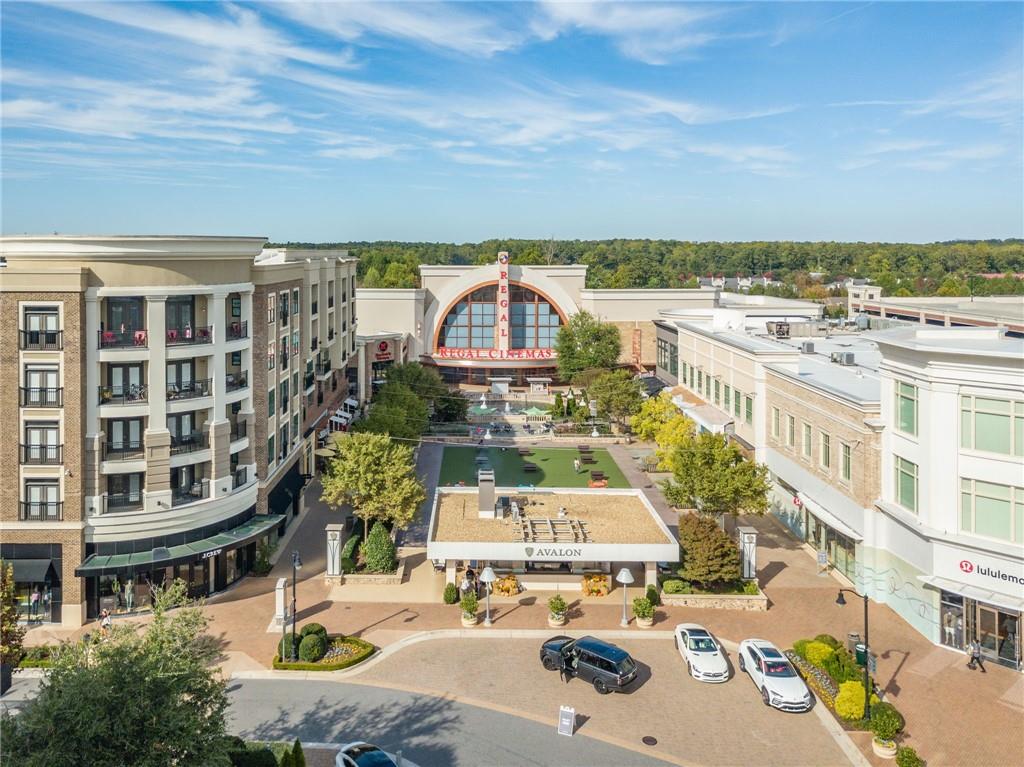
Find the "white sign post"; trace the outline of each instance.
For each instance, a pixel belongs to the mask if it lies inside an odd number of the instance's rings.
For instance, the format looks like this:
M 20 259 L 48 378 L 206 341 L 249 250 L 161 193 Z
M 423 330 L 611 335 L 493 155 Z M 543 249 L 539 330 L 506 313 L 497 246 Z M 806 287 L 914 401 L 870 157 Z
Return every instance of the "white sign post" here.
M 275 592 L 275 612 L 273 624 L 276 628 L 280 628 L 284 623 L 286 619 L 286 594 L 287 578 L 279 578 L 276 585 Z
M 558 734 L 572 737 L 574 733 L 575 723 L 575 709 L 568 706 L 560 706 L 558 725 L 557 730 Z

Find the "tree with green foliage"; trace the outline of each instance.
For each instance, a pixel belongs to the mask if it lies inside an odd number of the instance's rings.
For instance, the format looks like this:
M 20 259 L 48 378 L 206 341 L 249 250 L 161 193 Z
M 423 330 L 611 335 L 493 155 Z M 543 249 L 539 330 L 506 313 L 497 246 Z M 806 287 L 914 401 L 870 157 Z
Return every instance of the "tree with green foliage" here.
M 353 431 L 389 435 L 396 438 L 415 439 L 419 437 L 426 431 L 429 421 L 426 403 L 412 389 L 401 383 L 386 382 L 373 396 L 367 417 L 353 425 Z
M 228 706 L 225 684 L 214 664 L 220 653 L 218 643 L 206 634 L 207 621 L 200 608 L 186 606 L 187 587 L 180 579 L 167 589 L 155 592 L 152 619 L 148 625 L 116 624 L 106 637 L 67 643 L 53 657 L 53 667 L 46 671 L 37 695 L 28 701 L 16 716 L 3 715 L 4 759 L 24 767 L 165 767 L 169 765 L 227 765 L 230 742 L 226 737 L 226 714 Z M 168 612 L 173 605 L 181 608 Z
M 390 573 L 395 571 L 397 564 L 397 556 L 395 546 L 387 529 L 381 522 L 377 522 L 373 527 L 368 537 L 361 547 L 364 565 L 367 572 L 374 573 Z
M 639 381 L 627 370 L 615 370 L 596 377 L 587 392 L 596 403 L 598 415 L 621 425 L 627 423 L 630 417 L 639 412 L 643 401 L 643 390 Z
M 696 433 L 696 426 L 692 420 L 681 414 L 677 414 L 665 423 L 656 433 L 655 440 L 658 447 L 656 454 L 658 459 L 659 467 L 666 471 L 672 472 L 676 470 L 675 456 L 681 455 L 679 448 L 684 448 L 691 445 Z
M 671 420 L 680 416 L 679 410 L 667 392 L 663 391 L 657 395 L 647 398 L 641 404 L 639 411 L 630 418 L 631 429 L 638 438 L 644 441 L 654 441 L 662 428 Z
M 10 668 L 16 667 L 21 658 L 25 628 L 19 625 L 13 566 L 9 563 L 0 560 L 0 663 Z M 0 693 L 6 692 L 5 688 Z
M 716 584 L 731 582 L 740 578 L 741 569 L 739 548 L 733 541 L 716 523 L 711 517 L 683 512 L 679 519 L 679 538 L 681 553 L 681 565 L 678 571 L 679 575 L 688 581 L 699 584 L 705 589 Z
M 392 365 L 386 372 L 384 377 L 389 384 L 400 384 L 406 386 L 431 406 L 435 405 L 437 400 L 450 392 L 446 386 L 436 368 L 425 366 L 417 361 Z
M 306 767 L 306 761 L 300 740 L 296 737 L 292 750 L 292 755 L 294 767 Z
M 569 322 L 559 330 L 555 345 L 559 373 L 563 380 L 574 382 L 583 371 L 593 369 L 611 369 L 618 361 L 621 349 L 621 341 L 618 329 L 612 324 L 603 322 L 588 312 L 582 311 L 570 317 Z
M 762 514 L 767 510 L 770 485 L 767 466 L 746 460 L 735 445 L 727 441 L 723 435 L 704 432 L 687 443 L 669 450 L 666 460 L 670 465 L 674 477 L 663 484 L 666 497 L 676 507 L 695 508 L 703 514 L 714 516 L 744 513 Z
M 368 531 L 370 521 L 376 520 L 389 521 L 402 530 L 412 521 L 420 505 L 425 499 L 425 491 L 415 472 L 412 447 L 395 442 L 384 435 L 365 433 L 351 433 L 337 441 L 337 456 L 328 463 L 328 470 L 323 476 L 322 500 L 336 508 L 348 503 L 364 523 L 364 532 Z

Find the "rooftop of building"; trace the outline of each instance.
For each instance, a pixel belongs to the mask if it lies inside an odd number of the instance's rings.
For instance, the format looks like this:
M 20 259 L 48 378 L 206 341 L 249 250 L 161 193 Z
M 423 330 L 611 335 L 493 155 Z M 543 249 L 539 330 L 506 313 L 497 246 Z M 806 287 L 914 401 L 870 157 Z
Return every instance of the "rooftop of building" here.
M 315 260 L 327 261 L 334 259 L 354 262 L 358 260 L 354 257 L 350 257 L 348 251 L 343 249 L 318 249 L 296 248 L 264 248 L 256 258 L 256 264 L 261 265 L 270 265 L 274 264 L 311 262 Z
M 1024 296 L 1002 296 L 950 297 L 933 296 L 925 297 L 882 297 L 876 301 L 881 305 L 894 308 L 903 307 L 917 311 L 928 311 L 961 315 L 994 321 L 1000 321 L 1020 323 L 1024 321 Z
M 943 328 L 917 325 L 870 332 L 866 337 L 883 347 L 890 346 L 921 352 L 941 354 L 1008 358 L 1018 363 L 1024 363 L 1024 339 L 1008 336 L 1003 328 L 970 327 Z
M 50 235 L 14 235 L 0 237 L 0 255 L 9 260 L 45 258 L 61 260 L 146 260 L 176 258 L 198 259 L 205 258 L 241 258 L 252 259 L 259 255 L 267 241 L 266 237 L 190 235 L 87 235 L 54 234 Z
M 583 542 L 605 544 L 659 544 L 675 543 L 640 490 L 588 490 L 556 489 L 549 491 L 523 491 L 513 488 L 495 488 L 495 498 L 506 496 L 517 503 L 522 519 L 542 533 L 547 527 L 547 520 L 557 523 L 572 520 L 579 522 L 587 537 Z M 478 492 L 476 488 L 445 488 L 438 491 L 432 540 L 442 542 L 498 542 L 521 543 L 525 541 L 522 523 L 515 521 L 510 514 L 501 519 L 480 519 L 478 505 Z M 559 515 L 559 508 L 565 508 L 564 518 Z

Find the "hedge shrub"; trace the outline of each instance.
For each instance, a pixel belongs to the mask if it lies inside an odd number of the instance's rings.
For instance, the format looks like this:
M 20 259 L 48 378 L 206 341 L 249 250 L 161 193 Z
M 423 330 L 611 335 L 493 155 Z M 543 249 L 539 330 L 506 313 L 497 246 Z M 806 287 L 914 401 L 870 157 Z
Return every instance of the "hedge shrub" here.
M 870 730 L 881 740 L 892 741 L 904 728 L 904 719 L 892 704 L 881 702 L 872 705 L 870 717 Z M 861 693 L 863 697 L 863 687 Z
M 812 641 L 805 646 L 805 653 L 803 657 L 810 663 L 819 667 L 824 667 L 824 663 L 836 653 L 835 649 L 822 642 L 816 641 Z
M 819 642 L 827 645 L 834 650 L 839 650 L 842 646 L 841 642 L 833 636 L 828 634 L 820 634 L 815 637 L 813 641 Z
M 656 607 L 661 605 L 661 601 L 658 589 L 654 584 L 647 586 L 646 593 L 646 598 L 651 604 L 651 605 Z
M 341 553 L 341 558 L 355 560 L 357 548 L 360 544 L 364 528 L 362 520 L 357 518 L 355 522 L 348 538 L 342 548 Z
M 641 619 L 650 619 L 654 617 L 655 612 L 654 605 L 645 597 L 638 597 L 633 600 L 633 613 L 636 618 Z
M 366 571 L 373 573 L 387 573 L 395 571 L 397 564 L 397 556 L 395 547 L 387 528 L 379 521 L 371 530 L 369 536 L 361 549 L 362 556 Z
M 897 749 L 896 760 L 897 767 L 924 767 L 925 762 L 917 753 L 914 748 L 907 746 L 902 746 Z
M 297 652 L 299 639 L 296 635 L 289 631 L 279 642 L 278 651 L 278 655 L 282 658 L 290 659 L 292 656 L 292 649 L 295 648 Z
M 455 584 L 449 582 L 445 587 L 443 597 L 444 604 L 453 605 L 459 600 L 458 590 Z
M 800 639 L 793 643 L 793 651 L 796 655 L 805 660 L 807 659 L 806 651 L 806 647 L 810 644 L 812 640 L 804 639 Z
M 350 558 L 342 558 L 340 562 L 341 569 L 343 574 L 354 573 L 356 569 L 356 564 L 354 560 Z
M 305 637 L 311 634 L 318 634 L 322 636 L 326 642 L 328 635 L 326 628 L 323 625 L 316 622 L 312 622 L 304 625 L 300 630 L 299 634 L 300 640 Z
M 278 767 L 278 760 L 269 748 L 261 744 L 248 744 L 241 750 L 232 750 L 228 755 L 233 767 Z
M 667 594 L 693 594 L 693 588 L 686 580 L 674 579 L 672 580 L 668 580 L 663 583 L 663 591 Z
M 277 670 L 318 671 L 334 671 L 350 667 L 361 662 L 373 654 L 376 649 L 374 645 L 352 636 L 344 638 L 345 643 L 357 648 L 354 654 L 340 658 L 336 662 L 332 660 L 313 663 L 298 661 L 294 663 L 284 660 L 277 656 L 273 658 L 272 667 Z
M 865 691 L 861 682 L 852 680 L 839 683 L 839 692 L 835 701 L 835 708 L 836 714 L 845 720 L 850 722 L 862 720 L 864 716 Z
M 298 650 L 298 656 L 301 661 L 306 662 L 313 663 L 322 659 L 327 649 L 327 644 L 324 636 L 316 633 L 312 633 L 303 637 L 300 642 Z

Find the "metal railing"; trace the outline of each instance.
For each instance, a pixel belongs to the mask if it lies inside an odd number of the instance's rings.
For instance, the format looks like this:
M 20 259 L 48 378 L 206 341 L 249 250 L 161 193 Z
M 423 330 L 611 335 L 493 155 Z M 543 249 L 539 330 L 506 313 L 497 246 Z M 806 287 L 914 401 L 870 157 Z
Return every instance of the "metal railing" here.
M 104 499 L 104 512 L 114 512 L 132 510 L 140 508 L 143 504 L 143 497 L 141 491 L 133 491 L 121 493 L 108 493 Z
M 243 339 L 248 337 L 248 332 L 247 321 L 234 321 L 228 324 L 226 334 L 228 340 L 234 340 Z
M 177 400 L 208 396 L 212 395 L 212 379 L 207 379 L 189 381 L 178 384 L 169 384 L 167 391 L 167 400 Z
M 225 387 L 227 392 L 231 392 L 246 388 L 248 387 L 247 372 L 242 372 L 236 375 L 230 375 L 226 378 Z
M 247 421 L 242 421 L 237 421 L 231 422 L 230 437 L 230 441 L 237 441 L 247 437 Z
M 63 388 L 46 388 L 20 387 L 20 405 L 23 407 L 63 407 Z
M 191 453 L 200 450 L 205 449 L 208 445 L 208 437 L 205 433 L 197 432 L 190 435 L 184 436 L 179 436 L 171 435 L 170 451 L 172 455 Z
M 332 341 L 336 335 L 332 327 L 328 332 L 328 342 Z
M 245 485 L 248 480 L 248 475 L 247 468 L 243 467 L 233 472 L 232 483 L 232 489 L 235 490 Z
M 207 482 L 200 480 L 195 482 L 189 487 L 178 487 L 172 489 L 172 506 L 179 506 L 199 501 L 204 499 L 208 496 L 209 490 L 209 486 Z
M 128 460 L 141 457 L 144 453 L 144 446 L 142 440 L 126 440 L 128 441 L 108 442 L 104 443 L 104 460 Z
M 20 464 L 35 465 L 58 465 L 63 463 L 63 445 L 20 444 L 21 454 Z
M 63 501 L 21 501 L 20 506 L 19 519 L 31 521 L 58 521 L 62 520 L 63 514 Z
M 101 386 L 98 388 L 99 398 L 99 404 L 120 404 L 139 403 L 146 402 L 148 398 L 148 392 L 146 384 L 131 384 L 126 386 L 122 385 Z
M 312 336 L 310 344 L 310 351 L 316 351 L 318 347 L 318 336 Z
M 117 331 L 102 330 L 98 331 L 98 349 L 134 347 L 143 348 L 148 348 L 148 333 L 146 329 L 133 329 L 135 330 Z
M 166 330 L 166 342 L 167 346 L 173 346 L 203 344 L 212 343 L 212 326 L 200 326 L 195 328 L 188 327 L 180 328 L 170 328 Z
M 19 334 L 20 348 L 24 350 L 59 350 L 63 349 L 63 331 L 59 330 L 20 330 Z
M 325 377 L 331 373 L 333 369 L 331 365 L 331 361 L 329 359 L 317 363 L 315 368 L 317 377 Z

